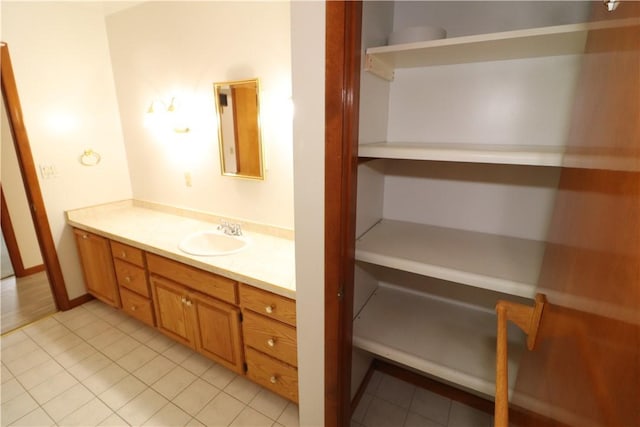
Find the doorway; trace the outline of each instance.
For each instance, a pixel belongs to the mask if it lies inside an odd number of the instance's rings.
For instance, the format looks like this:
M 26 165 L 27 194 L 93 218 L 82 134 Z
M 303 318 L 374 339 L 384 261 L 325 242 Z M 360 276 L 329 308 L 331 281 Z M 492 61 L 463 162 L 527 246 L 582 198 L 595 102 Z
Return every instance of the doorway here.
M 27 270 L 28 273 L 35 273 L 23 287 L 17 283 L 20 274 L 15 275 L 17 288 L 41 289 L 38 295 L 50 295 L 56 310 L 67 310 L 85 301 L 81 298 L 73 301 L 69 300 L 45 208 L 37 176 L 23 117 L 7 43 L 0 42 L 1 85 L 3 101 L 3 112 L 5 117 L 3 124 L 3 143 L 12 143 L 7 146 L 14 148 L 15 160 L 14 165 L 18 171 L 11 183 L 24 189 L 25 212 L 20 214 L 20 218 L 30 218 L 37 243 L 35 252 L 40 252 L 42 266 L 35 269 L 42 271 Z M 9 236 L 13 231 L 8 232 L 11 219 L 6 208 L 7 204 L 3 197 L 2 204 L 2 226 L 4 238 L 7 244 L 7 253 L 11 253 L 12 243 Z M 28 294 L 16 294 L 14 299 L 20 303 L 31 302 L 38 297 Z M 3 316 L 2 333 L 7 332 L 11 326 L 4 324 L 5 296 L 3 291 Z M 18 274 L 18 257 L 12 257 L 12 267 Z M 33 309 L 24 304 L 24 312 Z M 18 321 L 22 324 L 35 320 Z M 39 312 L 51 310 L 38 308 Z M 3 163 L 5 151 L 3 146 Z

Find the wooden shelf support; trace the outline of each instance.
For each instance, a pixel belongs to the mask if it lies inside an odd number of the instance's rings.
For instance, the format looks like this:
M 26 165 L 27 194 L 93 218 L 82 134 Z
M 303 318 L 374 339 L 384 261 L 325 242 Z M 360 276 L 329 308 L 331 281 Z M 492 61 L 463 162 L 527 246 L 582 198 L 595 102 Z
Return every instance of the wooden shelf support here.
M 499 300 L 496 305 L 497 319 L 496 375 L 495 415 L 494 420 L 494 427 L 508 427 L 508 386 L 507 343 L 507 322 L 511 321 L 527 334 L 527 348 L 532 351 L 535 346 L 538 329 L 546 299 L 545 294 L 536 294 L 535 303 L 533 307 L 521 304 L 503 300 Z

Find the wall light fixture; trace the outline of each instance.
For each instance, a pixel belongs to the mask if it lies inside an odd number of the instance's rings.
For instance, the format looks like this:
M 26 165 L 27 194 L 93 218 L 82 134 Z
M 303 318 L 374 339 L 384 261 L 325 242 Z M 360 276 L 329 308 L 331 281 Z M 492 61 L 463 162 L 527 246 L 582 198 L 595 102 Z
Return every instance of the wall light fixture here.
M 170 103 L 168 104 L 160 100 L 155 100 L 151 102 L 147 110 L 145 120 L 145 127 L 151 124 L 166 125 L 172 128 L 175 133 L 186 133 L 190 132 L 190 128 L 181 123 L 181 115 L 178 111 L 177 105 L 174 97 L 172 97 Z

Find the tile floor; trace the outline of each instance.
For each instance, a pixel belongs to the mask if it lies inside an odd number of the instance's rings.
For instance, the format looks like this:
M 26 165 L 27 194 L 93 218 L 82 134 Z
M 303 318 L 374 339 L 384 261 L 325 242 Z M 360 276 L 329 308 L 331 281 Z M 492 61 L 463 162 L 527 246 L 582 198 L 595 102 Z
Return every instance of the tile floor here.
M 297 406 L 222 367 L 117 310 L 95 300 L 67 312 L 61 312 L 1 337 L 1 408 L 1 426 L 253 426 L 298 426 Z
M 493 427 L 493 417 L 485 413 L 444 397 L 375 370 L 352 418 L 352 427 Z

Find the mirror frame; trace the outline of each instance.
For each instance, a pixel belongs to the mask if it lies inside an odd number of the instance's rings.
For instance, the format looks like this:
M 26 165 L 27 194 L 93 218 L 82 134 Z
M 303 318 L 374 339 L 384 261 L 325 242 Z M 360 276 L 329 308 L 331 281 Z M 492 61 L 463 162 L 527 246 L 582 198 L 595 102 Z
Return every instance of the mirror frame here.
M 258 77 L 252 79 L 218 82 L 214 83 L 214 95 L 218 132 L 218 142 L 221 174 L 224 176 L 229 176 L 259 180 L 264 180 L 264 165 L 262 127 L 260 109 L 260 83 Z M 256 87 L 256 116 L 258 130 L 257 134 L 258 144 L 259 175 L 257 176 L 234 172 L 227 172 L 225 169 L 225 159 L 222 124 L 222 112 L 220 102 L 220 89 L 227 86 L 232 87 L 230 86 L 248 83 L 255 83 Z M 237 143 L 236 148 L 237 151 Z

